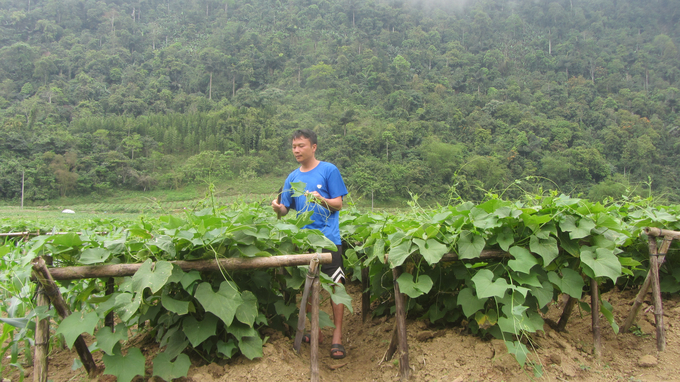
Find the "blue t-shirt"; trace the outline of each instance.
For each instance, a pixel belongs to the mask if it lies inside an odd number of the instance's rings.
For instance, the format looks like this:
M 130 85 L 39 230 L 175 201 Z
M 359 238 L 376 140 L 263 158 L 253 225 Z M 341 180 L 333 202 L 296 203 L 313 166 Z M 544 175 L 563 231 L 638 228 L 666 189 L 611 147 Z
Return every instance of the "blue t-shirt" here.
M 331 199 L 345 196 L 348 192 L 337 166 L 327 162 L 322 161 L 313 169 L 303 173 L 299 168 L 293 171 L 288 177 L 285 182 L 281 197 L 281 203 L 287 208 L 294 208 L 298 214 L 309 211 L 313 211 L 311 218 L 314 222 L 303 228 L 317 229 L 321 231 L 327 238 L 337 245 L 341 245 L 341 238 L 339 230 L 339 211 L 330 211 L 316 203 L 307 203 L 306 196 L 292 197 L 294 191 L 291 186 L 291 183 L 302 182 L 306 184 L 305 189 L 296 191 L 316 191 L 325 198 Z

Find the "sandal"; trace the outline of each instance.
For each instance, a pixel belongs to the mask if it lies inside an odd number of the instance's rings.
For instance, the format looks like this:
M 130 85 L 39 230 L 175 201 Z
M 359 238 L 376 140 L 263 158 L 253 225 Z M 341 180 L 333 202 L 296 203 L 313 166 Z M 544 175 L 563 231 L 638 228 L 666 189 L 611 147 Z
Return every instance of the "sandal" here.
M 302 338 L 302 343 L 305 343 L 310 344 L 311 342 L 311 334 L 309 333 L 305 333 Z
M 332 344 L 331 348 L 330 355 L 332 359 L 341 359 L 345 358 L 346 354 L 345 347 L 341 344 Z

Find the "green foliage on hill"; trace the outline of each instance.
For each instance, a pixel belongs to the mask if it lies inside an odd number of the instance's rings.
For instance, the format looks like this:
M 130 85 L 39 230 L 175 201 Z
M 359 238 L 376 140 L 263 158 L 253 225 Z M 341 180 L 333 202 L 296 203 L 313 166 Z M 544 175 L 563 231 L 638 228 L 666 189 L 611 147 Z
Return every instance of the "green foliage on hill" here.
M 417 194 L 443 202 L 456 198 L 479 200 L 490 191 L 514 198 L 529 187 L 554 188 L 595 199 L 650 190 L 672 202 L 680 201 L 677 109 L 680 96 L 679 13 L 676 1 L 605 0 L 421 2 L 417 1 L 296 0 L 104 1 L 2 0 L 0 6 L 0 199 L 19 198 L 23 170 L 28 200 L 40 201 L 63 195 L 102 194 L 114 189 L 180 188 L 192 182 L 284 174 L 296 166 L 289 153 L 288 137 L 295 128 L 313 128 L 320 136 L 319 158 L 338 164 L 351 191 L 384 199 Z

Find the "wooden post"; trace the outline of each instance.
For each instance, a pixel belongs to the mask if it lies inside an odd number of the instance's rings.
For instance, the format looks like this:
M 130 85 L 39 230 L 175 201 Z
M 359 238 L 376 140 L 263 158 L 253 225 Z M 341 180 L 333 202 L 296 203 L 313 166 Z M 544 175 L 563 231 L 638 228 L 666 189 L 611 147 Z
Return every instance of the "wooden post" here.
M 401 381 L 407 381 L 410 376 L 410 370 L 408 350 L 407 335 L 405 317 L 406 319 L 406 310 L 403 297 L 401 293 L 397 280 L 401 272 L 400 267 L 396 267 L 392 269 L 394 282 L 394 286 L 396 314 L 396 319 L 398 342 L 400 377 Z
M 656 246 L 656 239 L 651 237 L 649 239 L 650 261 L 650 270 L 652 281 L 652 289 L 654 301 L 654 312 L 656 324 L 657 348 L 658 351 L 664 351 L 666 346 L 663 314 L 663 307 L 659 282 L 659 276 L 658 269 L 659 265 L 658 260 L 658 252 Z
M 569 318 L 578 300 L 575 298 L 570 296 L 568 301 L 565 306 L 562 314 L 557 324 L 556 330 L 559 332 L 564 332 Z
M 370 312 L 370 292 L 369 287 L 370 289 L 369 268 L 362 268 L 361 274 L 362 278 L 362 322 L 366 322 Z
M 113 333 L 114 329 L 114 315 L 113 310 L 106 315 L 105 320 L 105 326 L 109 327 Z M 114 279 L 113 277 L 109 277 L 106 281 L 106 291 L 105 293 L 108 297 L 108 295 L 112 295 L 114 292 Z
M 36 324 L 35 336 L 34 367 L 34 382 L 48 382 L 48 360 L 49 342 L 50 334 L 49 330 L 50 324 L 50 317 L 40 320 Z M 49 299 L 45 294 L 42 287 L 39 284 L 36 291 L 37 297 L 37 306 L 49 306 Z
M 623 325 L 620 329 L 618 333 L 627 333 L 630 329 L 635 321 L 644 301 L 644 299 L 648 292 L 652 282 L 652 276 L 651 267 L 647 275 L 644 282 L 636 296 L 635 300 Z M 672 238 L 664 237 L 664 240 L 659 251 L 657 265 L 659 268 L 665 260 L 665 256 L 672 241 Z M 647 240 L 653 240 L 652 235 Z M 656 248 L 656 243 L 654 243 L 654 247 Z M 649 250 L 652 250 L 651 245 Z
M 592 323 L 594 351 L 594 357 L 600 359 L 602 350 L 601 341 L 601 329 L 599 316 L 600 312 L 599 291 L 597 282 L 595 278 L 591 278 L 591 311 Z
M 398 336 L 398 329 L 396 320 L 395 319 L 395 324 L 392 332 L 392 336 L 388 348 L 385 353 L 382 359 L 383 363 L 384 362 L 391 360 L 397 349 L 399 341 Z
M 71 312 L 60 293 L 58 287 L 51 276 L 42 257 L 37 257 L 32 261 L 33 275 L 41 285 L 45 292 L 49 297 L 59 316 L 63 319 L 71 315 Z M 74 345 L 85 368 L 91 378 L 97 374 L 98 370 L 86 343 L 81 335 L 79 335 Z
M 320 326 L 319 322 L 320 290 L 320 283 L 318 269 L 317 269 L 314 275 L 312 284 L 311 317 L 311 333 L 310 337 L 311 353 L 310 357 L 311 369 L 311 382 L 319 382 L 320 378 L 319 371 L 319 334 Z
M 298 322 L 294 344 L 294 349 L 296 353 L 299 353 L 302 341 L 304 334 L 305 325 L 306 321 L 306 309 L 307 303 L 309 299 L 309 293 L 313 283 L 314 278 L 314 274 L 318 265 L 318 261 L 314 261 L 314 259 L 312 259 L 309 266 L 310 267 L 306 279 L 299 311 Z

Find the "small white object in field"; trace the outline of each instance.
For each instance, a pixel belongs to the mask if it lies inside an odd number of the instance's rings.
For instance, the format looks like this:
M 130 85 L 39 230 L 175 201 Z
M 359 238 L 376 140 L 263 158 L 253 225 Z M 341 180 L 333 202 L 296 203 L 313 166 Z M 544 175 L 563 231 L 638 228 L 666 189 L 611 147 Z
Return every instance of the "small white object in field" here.
M 75 211 L 74 211 L 70 209 L 65 209 L 61 212 L 64 213 L 75 214 Z

